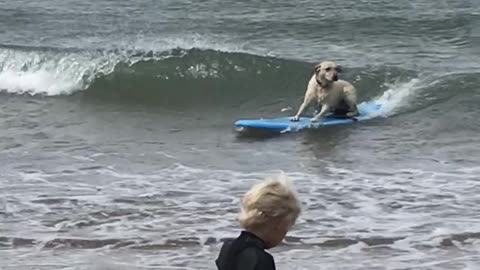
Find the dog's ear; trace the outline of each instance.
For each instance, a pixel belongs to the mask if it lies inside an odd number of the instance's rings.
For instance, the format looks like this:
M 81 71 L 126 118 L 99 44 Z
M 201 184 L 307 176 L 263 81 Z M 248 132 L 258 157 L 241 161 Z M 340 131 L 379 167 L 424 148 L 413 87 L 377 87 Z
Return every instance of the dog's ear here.
M 315 73 L 319 72 L 321 68 L 321 64 L 317 64 L 316 66 L 315 64 L 314 71 Z
M 334 81 L 338 81 L 338 73 L 342 73 L 343 71 L 342 66 L 338 65 L 337 64 L 336 69 L 337 73 L 335 74 Z

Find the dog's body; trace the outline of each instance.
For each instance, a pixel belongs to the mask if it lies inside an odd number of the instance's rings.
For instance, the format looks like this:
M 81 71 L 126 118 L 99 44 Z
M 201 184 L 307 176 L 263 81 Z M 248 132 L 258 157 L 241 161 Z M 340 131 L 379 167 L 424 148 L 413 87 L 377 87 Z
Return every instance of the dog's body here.
M 347 117 L 353 117 L 358 115 L 356 91 L 355 87 L 349 82 L 342 80 L 338 80 L 338 76 L 337 73 L 339 69 L 335 63 L 329 61 L 327 62 L 323 62 L 317 65 L 314 70 L 315 71 L 308 83 L 303 103 L 301 105 L 296 115 L 292 117 L 292 121 L 298 121 L 301 115 L 312 103 L 316 103 L 320 110 L 311 120 L 313 121 L 317 121 L 324 117 L 328 112 L 332 112 L 343 115 Z

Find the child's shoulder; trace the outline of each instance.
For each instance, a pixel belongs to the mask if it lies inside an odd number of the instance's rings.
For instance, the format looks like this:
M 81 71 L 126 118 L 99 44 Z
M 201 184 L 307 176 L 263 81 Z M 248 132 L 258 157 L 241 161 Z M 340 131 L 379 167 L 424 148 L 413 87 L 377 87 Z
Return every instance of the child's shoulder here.
M 273 256 L 264 250 L 262 243 L 247 233 L 243 233 L 235 239 L 231 239 L 225 240 L 220 250 L 216 263 L 219 270 L 235 269 L 243 269 L 247 270 L 262 269 L 268 270 L 275 269 Z

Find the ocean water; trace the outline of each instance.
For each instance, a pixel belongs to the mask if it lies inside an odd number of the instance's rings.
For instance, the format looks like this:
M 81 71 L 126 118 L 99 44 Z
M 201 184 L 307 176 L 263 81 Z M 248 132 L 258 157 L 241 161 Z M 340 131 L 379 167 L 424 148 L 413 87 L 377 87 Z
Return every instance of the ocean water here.
M 252 185 L 269 176 L 284 172 L 296 187 L 304 210 L 283 244 L 271 250 L 279 269 L 480 269 L 480 257 L 480 2 L 471 0 L 340 1 L 184 1 L 64 0 L 0 1 L 0 259 L 0 269 L 215 269 L 214 261 L 224 239 L 238 236 L 237 214 L 241 197 Z M 300 104 L 313 66 L 322 60 L 333 60 L 344 67 L 341 77 L 357 86 L 360 101 L 374 101 L 384 105 L 381 116 L 366 122 L 274 137 L 239 137 L 232 127 L 237 119 L 292 115 Z

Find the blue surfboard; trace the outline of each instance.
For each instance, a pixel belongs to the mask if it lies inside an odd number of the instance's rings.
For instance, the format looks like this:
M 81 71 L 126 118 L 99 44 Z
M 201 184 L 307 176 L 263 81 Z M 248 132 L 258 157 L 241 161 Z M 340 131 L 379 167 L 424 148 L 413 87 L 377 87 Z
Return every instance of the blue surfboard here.
M 302 117 L 296 122 L 291 121 L 289 117 L 284 117 L 264 119 L 241 120 L 235 121 L 235 129 L 240 132 L 247 130 L 258 130 L 278 133 L 295 132 L 307 129 L 316 129 L 324 126 L 341 125 L 349 124 L 370 119 L 376 116 L 381 111 L 381 104 L 369 103 L 364 102 L 358 105 L 359 115 L 353 118 L 344 118 L 336 117 L 331 114 L 327 115 L 323 120 L 316 122 L 310 121 L 311 117 Z

